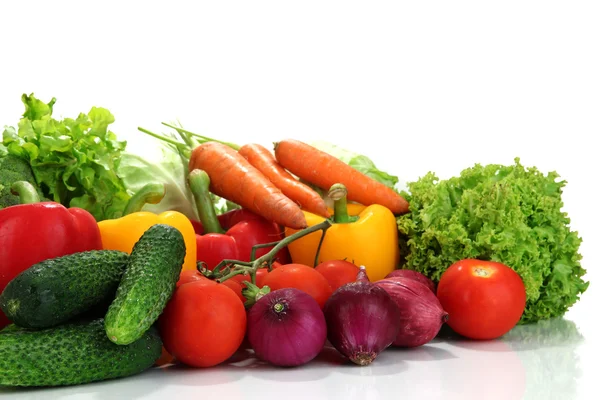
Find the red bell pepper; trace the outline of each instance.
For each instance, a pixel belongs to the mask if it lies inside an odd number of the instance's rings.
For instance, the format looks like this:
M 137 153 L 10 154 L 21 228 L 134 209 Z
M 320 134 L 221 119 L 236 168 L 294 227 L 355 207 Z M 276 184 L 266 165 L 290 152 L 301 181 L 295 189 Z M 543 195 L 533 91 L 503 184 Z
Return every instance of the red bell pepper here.
M 197 261 L 201 261 L 207 269 L 212 270 L 223 260 L 228 259 L 243 261 L 251 261 L 252 251 L 253 246 L 275 242 L 284 239 L 283 231 L 277 223 L 270 221 L 246 209 L 233 210 L 217 216 L 210 195 L 208 187 L 210 182 L 207 174 L 200 170 L 195 170 L 190 175 L 190 185 L 195 197 L 201 222 L 193 222 L 196 233 L 197 253 Z M 275 260 L 283 264 L 291 263 L 288 249 L 284 248 L 276 255 Z M 256 248 L 254 257 L 257 258 L 267 253 L 273 246 Z
M 12 189 L 20 195 L 22 204 L 11 206 L 0 210 L 0 292 L 2 292 L 8 283 L 20 273 L 35 264 L 48 259 L 88 250 L 100 250 L 102 246 L 100 233 L 96 220 L 88 211 L 80 208 L 67 208 L 56 202 L 39 202 L 39 198 L 33 186 L 26 182 L 18 182 L 13 185 Z M 11 323 L 0 309 L 0 329 Z

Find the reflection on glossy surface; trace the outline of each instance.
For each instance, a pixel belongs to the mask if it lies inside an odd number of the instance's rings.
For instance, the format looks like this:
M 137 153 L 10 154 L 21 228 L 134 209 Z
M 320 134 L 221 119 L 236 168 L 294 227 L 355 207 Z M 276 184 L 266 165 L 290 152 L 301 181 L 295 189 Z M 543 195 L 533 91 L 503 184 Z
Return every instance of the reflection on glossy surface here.
M 511 387 L 515 389 L 513 396 L 517 395 L 516 388 L 523 384 L 521 395 L 510 398 L 539 399 L 577 399 L 577 378 L 582 376 L 576 348 L 584 343 L 584 339 L 573 322 L 562 317 L 530 324 L 517 326 L 497 341 L 477 341 L 465 340 L 446 330 L 441 339 L 453 346 L 475 351 L 486 361 L 485 371 L 491 373 L 505 383 L 512 382 Z M 501 357 L 486 355 L 491 352 L 509 352 L 510 356 Z M 465 366 L 461 366 L 461 373 L 465 372 Z M 470 359 L 463 355 L 462 359 Z M 495 365 L 491 361 L 495 361 L 499 363 Z
M 576 349 L 585 340 L 573 322 L 565 319 L 560 318 L 555 320 L 541 321 L 536 324 L 517 327 L 506 335 L 502 340 L 515 350 L 521 359 L 526 369 L 526 399 L 575 399 L 577 391 L 577 380 L 582 374 Z
M 360 367 L 350 362 L 329 346 L 309 364 L 296 368 L 273 367 L 255 358 L 251 350 L 241 350 L 220 366 L 204 369 L 195 369 L 175 364 L 153 369 L 133 377 L 72 387 L 43 389 L 0 389 L 1 398 L 29 399 L 33 398 L 132 399 L 196 399 L 210 393 L 210 398 L 223 399 L 334 399 L 354 400 L 387 398 L 401 399 L 497 399 L 501 400 L 524 399 L 579 399 L 577 380 L 581 373 L 577 352 L 578 347 L 586 343 L 574 323 L 565 319 L 556 319 L 517 327 L 500 339 L 489 341 L 475 341 L 464 339 L 445 328 L 430 344 L 411 349 L 390 348 L 381 353 L 371 365 Z

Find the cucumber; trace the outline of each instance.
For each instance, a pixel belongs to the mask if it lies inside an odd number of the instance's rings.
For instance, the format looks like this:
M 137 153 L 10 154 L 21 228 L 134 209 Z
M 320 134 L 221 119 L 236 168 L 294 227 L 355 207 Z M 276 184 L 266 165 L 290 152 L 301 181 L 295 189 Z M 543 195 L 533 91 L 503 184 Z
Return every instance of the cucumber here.
M 92 320 L 76 320 L 51 328 L 36 330 L 19 329 L 19 328 L 4 329 L 0 335 L 0 386 L 57 386 L 74 385 L 130 376 L 141 372 L 153 366 L 160 356 L 162 349 L 162 342 L 156 327 L 152 327 L 138 340 L 127 346 L 120 346 L 113 343 L 106 337 L 103 318 Z
M 184 239 L 179 230 L 166 224 L 155 224 L 146 230 L 134 246 L 131 253 L 125 270 L 113 301 L 110 305 L 105 317 L 105 327 L 106 333 L 110 340 L 119 345 L 126 345 L 135 341 L 156 321 L 174 292 L 183 264 L 186 251 Z
M 0 308 L 11 321 L 21 327 L 42 329 L 56 326 L 84 313 L 99 304 L 111 302 L 114 297 L 121 278 L 125 270 L 129 256 L 127 253 L 114 250 L 91 250 L 46 260 L 36 264 L 22 272 L 10 281 L 0 296 Z

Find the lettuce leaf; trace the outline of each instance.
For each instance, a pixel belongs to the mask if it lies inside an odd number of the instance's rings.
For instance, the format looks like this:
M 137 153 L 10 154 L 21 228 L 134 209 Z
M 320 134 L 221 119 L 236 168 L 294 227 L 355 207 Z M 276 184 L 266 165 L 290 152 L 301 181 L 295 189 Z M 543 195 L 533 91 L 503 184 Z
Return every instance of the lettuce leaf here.
M 163 183 L 165 187 L 165 196 L 158 204 L 146 204 L 141 210 L 157 213 L 168 211 L 176 211 L 185 215 L 190 219 L 199 221 L 195 200 L 187 181 L 189 159 L 175 145 L 156 139 L 156 144 L 150 152 L 147 147 L 143 149 L 143 153 L 127 150 L 122 153 L 117 173 L 121 178 L 128 192 L 132 195 L 149 183 Z M 216 213 L 220 214 L 241 207 L 236 204 L 211 193 L 212 198 Z
M 527 305 L 519 324 L 563 316 L 590 284 L 582 279 L 586 271 L 581 267 L 579 248 L 582 241 L 577 232 L 570 230 L 568 214 L 563 212 L 562 189 L 566 184 L 555 171 L 545 175 L 535 168 L 526 169 L 516 157 L 514 165 L 479 165 L 463 170 L 459 176 L 440 181 L 432 171 L 415 182 L 408 183 L 409 192 L 401 192 L 410 203 L 410 212 L 397 218 L 403 256 L 402 267 L 422 272 L 436 282 L 451 264 L 463 258 L 475 258 L 502 262 L 514 269 L 523 279 L 527 294 Z
M 157 141 L 155 154 L 151 154 L 145 149 L 143 155 L 132 151 L 126 151 L 122 153 L 118 170 L 118 174 L 121 178 L 128 192 L 132 195 L 149 183 L 159 182 L 165 184 L 165 196 L 158 204 L 146 204 L 141 210 L 152 212 L 157 214 L 166 211 L 177 211 L 185 215 L 190 219 L 199 220 L 192 193 L 187 182 L 187 164 L 183 163 L 179 152 L 170 145 L 163 142 Z
M 74 206 L 86 209 L 98 220 L 121 217 L 130 196 L 116 172 L 121 159 L 121 152 L 126 148 L 126 142 L 118 140 L 115 134 L 107 128 L 115 121 L 114 117 L 106 108 L 92 107 L 88 114 L 81 113 L 75 118 L 54 119 L 52 115 L 55 98 L 46 104 L 34 96 L 24 94 L 21 99 L 26 108 L 18 124 L 18 129 L 4 129 L 2 143 L 10 153 L 28 161 L 32 168 L 35 178 L 45 197 L 67 206 Z

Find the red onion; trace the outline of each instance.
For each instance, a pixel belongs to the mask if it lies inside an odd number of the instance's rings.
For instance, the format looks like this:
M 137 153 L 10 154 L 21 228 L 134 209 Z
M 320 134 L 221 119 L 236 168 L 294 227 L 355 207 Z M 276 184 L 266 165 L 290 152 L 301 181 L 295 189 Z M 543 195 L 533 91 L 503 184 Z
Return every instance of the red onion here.
M 389 273 L 385 278 L 395 277 L 395 276 L 408 278 L 413 279 L 424 284 L 431 289 L 432 293 L 436 293 L 436 287 L 434 282 L 429 278 L 423 274 L 417 271 L 406 269 L 398 269 Z
M 375 285 L 382 288 L 391 295 L 400 310 L 401 318 L 401 327 L 393 343 L 394 346 L 401 347 L 415 347 L 423 345 L 432 340 L 439 332 L 442 326 L 449 319 L 449 314 L 443 310 L 440 302 L 435 294 L 425 285 L 413 279 L 398 276 L 388 278 L 375 282 Z
M 389 294 L 383 289 L 370 282 L 366 273 L 365 267 L 361 265 L 355 282 L 345 284 L 337 289 L 330 297 L 326 303 L 324 309 L 325 318 L 327 322 L 327 335 L 330 342 L 340 353 L 358 365 L 368 365 L 385 349 L 391 345 L 400 328 L 400 311 Z
M 307 363 L 317 356 L 325 345 L 327 337 L 325 317 L 317 301 L 307 293 L 295 288 L 283 288 L 268 293 L 261 297 L 248 312 L 247 333 L 249 342 L 257 357 L 274 365 L 281 366 L 297 366 Z

